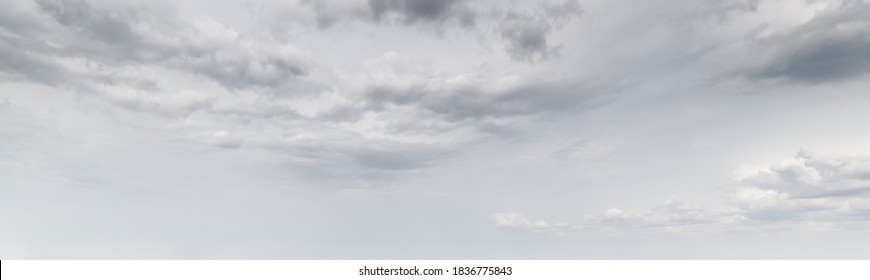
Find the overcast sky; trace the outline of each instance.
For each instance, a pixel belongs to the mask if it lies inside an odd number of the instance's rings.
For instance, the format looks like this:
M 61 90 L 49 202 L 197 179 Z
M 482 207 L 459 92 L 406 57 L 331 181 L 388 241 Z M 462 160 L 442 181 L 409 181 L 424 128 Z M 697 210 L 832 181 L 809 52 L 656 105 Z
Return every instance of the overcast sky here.
M 0 199 L 0 258 L 277 258 L 281 259 L 536 258 L 870 258 L 870 1 L 779 0 L 713 1 L 453 1 L 403 0 L 340 1 L 326 0 L 274 1 L 0 1 Z

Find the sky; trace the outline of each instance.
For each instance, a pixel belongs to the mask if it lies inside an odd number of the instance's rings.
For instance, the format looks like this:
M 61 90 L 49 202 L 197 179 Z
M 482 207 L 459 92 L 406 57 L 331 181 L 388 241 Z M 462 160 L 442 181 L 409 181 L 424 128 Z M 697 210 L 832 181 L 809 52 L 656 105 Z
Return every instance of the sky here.
M 434 1 L 430 0 L 164 1 L 0 0 L 0 167 L 0 259 L 863 259 L 870 258 L 870 35 L 870 2 L 853 0 L 635 1 Z

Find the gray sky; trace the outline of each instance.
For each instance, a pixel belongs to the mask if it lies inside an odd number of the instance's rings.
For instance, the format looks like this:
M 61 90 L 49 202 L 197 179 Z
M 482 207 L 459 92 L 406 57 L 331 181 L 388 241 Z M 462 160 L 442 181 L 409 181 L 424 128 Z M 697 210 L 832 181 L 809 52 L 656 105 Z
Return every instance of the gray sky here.
M 0 258 L 279 258 L 283 259 L 532 258 L 870 258 L 870 25 L 870 1 L 461 1 L 387 0 L 357 1 L 3 1 L 0 11 Z

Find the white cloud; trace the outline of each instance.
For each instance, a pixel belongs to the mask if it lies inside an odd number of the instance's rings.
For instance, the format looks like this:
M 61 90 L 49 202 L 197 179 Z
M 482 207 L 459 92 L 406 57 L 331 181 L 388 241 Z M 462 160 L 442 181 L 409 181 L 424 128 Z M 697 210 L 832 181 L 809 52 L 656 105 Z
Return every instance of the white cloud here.
M 728 231 L 765 230 L 780 230 L 784 227 L 799 230 L 817 230 L 820 226 L 827 230 L 848 230 L 855 228 L 862 231 L 865 227 L 856 225 L 866 223 L 870 202 L 868 167 L 870 163 L 870 156 L 860 154 L 816 156 L 802 149 L 793 159 L 788 159 L 746 176 L 738 181 L 739 185 L 729 196 L 729 207 L 717 210 L 705 209 L 701 204 L 672 197 L 646 211 L 634 214 L 618 208 L 609 208 L 598 214 L 584 216 L 570 228 L 597 231 L 609 235 L 714 234 Z M 496 225 L 504 227 L 517 228 L 540 232 L 548 226 L 542 221 L 533 222 L 518 213 L 497 214 Z
M 527 218 L 522 214 L 514 212 L 508 213 L 498 213 L 493 215 L 495 222 L 496 226 L 512 228 L 521 228 L 534 230 L 537 229 L 543 229 L 548 227 L 548 224 L 542 220 L 538 220 L 532 221 Z
M 567 235 L 575 231 L 580 230 L 581 226 L 562 222 L 560 223 L 551 224 L 543 220 L 532 220 L 528 218 L 523 214 L 515 212 L 509 212 L 507 213 L 497 213 L 492 215 L 492 219 L 494 220 L 496 226 L 512 230 L 527 231 L 537 233 L 547 233 L 559 236 Z
M 749 218 L 784 220 L 814 220 L 837 219 L 853 220 L 855 215 L 863 214 L 850 205 L 855 204 L 859 205 L 870 196 L 870 176 L 867 176 L 870 165 L 870 158 L 866 155 L 834 155 L 818 156 L 802 150 L 792 159 L 783 161 L 742 179 L 741 183 L 752 186 L 739 189 L 735 195 L 736 202 Z

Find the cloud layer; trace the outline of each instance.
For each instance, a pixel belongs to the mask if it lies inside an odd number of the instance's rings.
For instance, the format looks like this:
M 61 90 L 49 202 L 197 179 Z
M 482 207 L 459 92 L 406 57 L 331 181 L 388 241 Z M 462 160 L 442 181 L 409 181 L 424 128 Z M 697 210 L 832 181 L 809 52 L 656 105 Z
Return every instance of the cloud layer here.
M 870 6 L 867 1 L 673 1 L 450 1 L 404 0 L 197 1 L 0 0 L 0 165 L 0 257 L 61 258 L 85 251 L 94 258 L 547 258 L 659 256 L 664 249 L 675 256 L 755 257 L 734 249 L 752 243 L 769 252 L 781 252 L 809 234 L 819 238 L 814 252 L 866 257 L 867 248 L 842 244 L 870 244 L 867 239 L 869 122 Z M 703 248 L 691 240 L 723 238 L 721 248 Z M 776 236 L 783 246 L 770 248 L 764 236 Z

